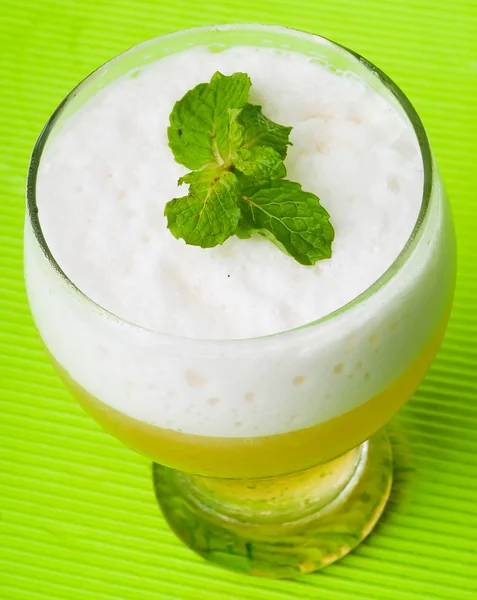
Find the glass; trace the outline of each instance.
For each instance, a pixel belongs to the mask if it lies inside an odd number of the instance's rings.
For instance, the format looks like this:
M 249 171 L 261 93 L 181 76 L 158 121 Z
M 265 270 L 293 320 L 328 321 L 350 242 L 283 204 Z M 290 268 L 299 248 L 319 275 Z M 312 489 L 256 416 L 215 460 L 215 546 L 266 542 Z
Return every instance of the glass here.
M 28 178 L 28 216 L 25 229 L 25 274 L 30 305 L 38 330 L 60 376 L 84 408 L 111 434 L 154 461 L 155 492 L 168 522 L 185 543 L 206 558 L 232 568 L 259 575 L 289 577 L 315 570 L 345 555 L 369 533 L 379 517 L 388 498 L 392 479 L 391 447 L 383 427 L 414 392 L 432 362 L 444 334 L 452 302 L 455 274 L 455 241 L 449 205 L 421 121 L 407 98 L 388 77 L 360 56 L 321 37 L 280 27 L 255 25 L 233 25 L 193 29 L 165 36 L 138 45 L 96 70 L 65 99 L 48 122 L 33 151 Z M 338 72 L 349 71 L 368 83 L 411 123 L 419 142 L 424 172 L 422 203 L 418 221 L 402 253 L 379 280 L 352 302 L 320 320 L 289 331 L 252 339 L 210 341 L 181 338 L 150 330 L 119 318 L 89 299 L 61 270 L 43 237 L 36 204 L 36 179 L 43 151 L 68 118 L 101 89 L 121 76 L 134 76 L 145 64 L 196 45 L 206 46 L 216 52 L 235 45 L 263 46 L 300 52 Z M 116 390 L 126 390 L 132 405 L 122 412 L 109 406 Z M 157 424 L 148 423 L 140 416 L 144 406 L 153 401 L 161 408 Z M 226 436 L 211 435 L 210 418 L 219 419 Z M 168 419 L 179 411 L 183 430 L 169 428 Z M 241 414 L 250 426 L 242 427 Z

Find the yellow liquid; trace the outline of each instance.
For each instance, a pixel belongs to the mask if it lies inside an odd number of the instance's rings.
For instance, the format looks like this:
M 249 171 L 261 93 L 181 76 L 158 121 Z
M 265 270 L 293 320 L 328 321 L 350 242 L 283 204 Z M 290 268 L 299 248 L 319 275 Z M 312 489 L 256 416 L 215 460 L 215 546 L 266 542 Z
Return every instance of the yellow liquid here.
M 386 424 L 415 391 L 430 366 L 442 339 L 447 322 L 446 318 L 429 343 L 410 367 L 384 391 L 361 405 L 339 416 L 309 428 L 276 435 L 240 438 L 210 437 L 182 433 L 148 424 L 128 416 L 96 399 L 71 378 L 67 372 L 53 359 L 55 365 L 63 381 L 86 411 L 105 429 L 128 446 L 158 463 L 186 472 L 216 477 L 231 478 L 251 478 L 266 477 L 299 471 L 336 458 L 361 443 Z

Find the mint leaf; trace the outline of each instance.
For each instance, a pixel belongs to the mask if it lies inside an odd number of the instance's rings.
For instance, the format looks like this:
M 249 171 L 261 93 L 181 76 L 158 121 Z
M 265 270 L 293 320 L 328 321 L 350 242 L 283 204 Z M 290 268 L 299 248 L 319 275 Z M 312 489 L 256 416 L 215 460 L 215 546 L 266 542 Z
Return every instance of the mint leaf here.
M 285 180 L 277 180 L 268 182 L 267 187 L 261 187 L 248 195 L 242 194 L 240 206 L 242 214 L 241 229 L 250 230 L 260 233 L 272 241 L 303 265 L 311 265 L 321 259 L 331 257 L 331 243 L 334 238 L 334 230 L 329 221 L 329 214 L 320 204 L 318 197 L 311 193 L 303 191 L 299 184 Z
M 229 119 L 228 130 L 228 149 L 226 162 L 230 162 L 234 156 L 244 143 L 245 139 L 245 131 L 244 126 L 240 123 L 239 119 L 242 109 L 229 109 L 228 112 Z
M 246 103 L 251 82 L 248 75 L 239 72 L 227 77 L 216 71 L 209 83 L 200 84 L 188 92 L 175 105 L 170 117 L 170 126 L 168 130 L 169 145 L 177 161 L 192 171 L 179 179 L 179 184 L 190 184 L 188 196 L 168 201 L 164 211 L 168 227 L 175 237 L 184 239 L 186 243 L 206 248 L 221 244 L 233 234 L 244 240 L 257 233 L 269 239 L 278 247 L 304 265 L 311 265 L 321 259 L 330 257 L 334 231 L 327 212 L 321 205 L 318 196 L 303 190 L 299 184 L 285 180 L 286 168 L 283 161 L 286 156 L 291 128 L 273 122 L 264 115 L 260 106 Z
M 245 146 L 248 150 L 254 146 L 267 146 L 273 148 L 283 160 L 286 156 L 287 150 L 287 146 L 290 145 L 289 137 L 292 127 L 287 127 L 276 123 L 269 119 L 263 114 L 261 106 L 256 105 L 246 104 L 242 110 L 239 119 L 245 130 Z
M 225 76 L 216 71 L 209 83 L 201 83 L 188 92 L 176 103 L 170 116 L 170 125 L 168 129 L 168 135 L 169 145 L 177 162 L 192 170 L 197 170 L 208 164 L 220 165 L 228 160 L 230 152 L 230 141 L 231 109 L 240 109 L 246 104 L 251 83 L 247 73 L 236 73 L 230 76 Z M 234 125 L 234 131 L 237 132 L 238 127 Z M 238 115 L 236 112 L 234 116 L 236 121 Z
M 238 206 L 239 190 L 238 178 L 231 171 L 224 171 L 218 175 L 215 168 L 207 168 L 186 175 L 182 180 L 190 185 L 189 194 L 184 197 L 174 199 L 167 203 L 164 213 L 168 220 L 168 228 L 175 237 L 184 239 L 188 244 L 206 248 L 221 244 L 237 230 L 240 217 L 240 210 Z
M 241 219 L 235 232 L 235 235 L 240 239 L 250 239 L 255 231 L 251 228 Z
M 250 178 L 256 186 L 269 180 L 285 178 L 286 174 L 286 168 L 281 157 L 276 150 L 267 146 L 254 146 L 250 149 L 244 148 L 239 148 L 234 157 L 234 167 Z

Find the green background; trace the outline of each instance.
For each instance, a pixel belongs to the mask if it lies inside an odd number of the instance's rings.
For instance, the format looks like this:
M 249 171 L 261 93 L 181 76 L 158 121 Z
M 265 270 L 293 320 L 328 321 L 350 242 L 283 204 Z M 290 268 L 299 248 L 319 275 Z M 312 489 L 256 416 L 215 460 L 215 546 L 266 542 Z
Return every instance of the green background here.
M 268 0 L 184 1 L 180 4 L 138 0 L 0 0 L 0 596 L 1 600 L 87 599 L 108 600 L 222 600 L 312 599 L 329 600 L 453 600 L 477 598 L 477 286 L 476 269 L 477 247 L 477 4 L 475 0 L 406 0 L 401 2 L 376 0 L 297 0 L 289 4 Z M 153 495 L 148 461 L 121 446 L 81 411 L 58 381 L 46 359 L 29 314 L 22 277 L 22 237 L 25 177 L 31 148 L 41 128 L 57 104 L 77 82 L 106 59 L 145 39 L 178 29 L 206 24 L 246 21 L 276 23 L 320 33 L 350 47 L 374 61 L 405 90 L 423 118 L 451 198 L 459 243 L 458 287 L 451 321 L 442 349 L 428 377 L 394 424 L 396 479 L 392 499 L 376 532 L 350 556 L 321 572 L 297 581 L 259 580 L 222 570 L 199 559 L 173 536 L 160 515 Z

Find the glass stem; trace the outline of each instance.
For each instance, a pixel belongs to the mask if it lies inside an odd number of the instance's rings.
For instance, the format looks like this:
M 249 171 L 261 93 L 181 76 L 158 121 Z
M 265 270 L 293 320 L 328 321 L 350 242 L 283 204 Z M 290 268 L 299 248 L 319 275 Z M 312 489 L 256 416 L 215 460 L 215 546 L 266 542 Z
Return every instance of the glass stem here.
M 184 491 L 190 501 L 214 514 L 236 521 L 260 525 L 298 522 L 311 516 L 316 517 L 317 513 L 337 504 L 343 500 L 359 478 L 360 469 L 366 460 L 367 449 L 366 443 L 331 461 L 301 472 L 267 478 L 253 479 L 224 479 L 206 477 L 181 473 Z

